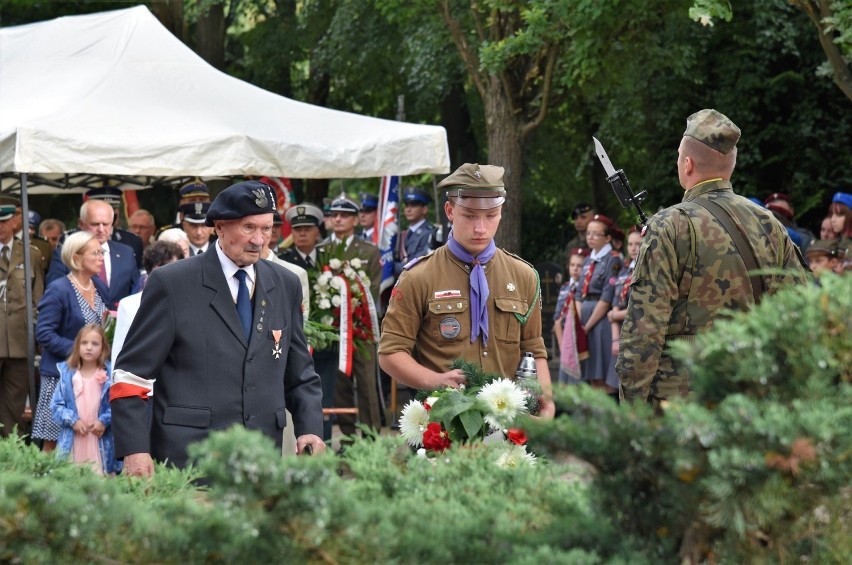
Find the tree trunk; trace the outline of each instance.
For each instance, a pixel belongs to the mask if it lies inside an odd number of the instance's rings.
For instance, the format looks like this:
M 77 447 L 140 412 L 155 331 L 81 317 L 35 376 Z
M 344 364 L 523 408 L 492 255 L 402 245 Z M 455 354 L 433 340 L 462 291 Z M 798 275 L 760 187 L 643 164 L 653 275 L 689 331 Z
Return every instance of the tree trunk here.
M 159 21 L 165 27 L 176 37 L 182 41 L 186 38 L 183 5 L 183 0 L 154 0 L 150 5 L 152 12 Z
M 504 183 L 507 193 L 507 201 L 503 208 L 501 222 L 495 238 L 497 245 L 522 256 L 520 247 L 521 221 L 521 207 L 523 154 L 522 127 L 520 119 L 511 112 L 511 107 L 498 77 L 491 76 L 484 98 L 484 106 L 489 153 L 487 163 L 504 167 Z
M 207 62 L 219 70 L 224 70 L 225 36 L 225 26 L 224 3 L 213 4 L 206 12 L 200 14 L 197 25 L 197 47 L 196 52 Z

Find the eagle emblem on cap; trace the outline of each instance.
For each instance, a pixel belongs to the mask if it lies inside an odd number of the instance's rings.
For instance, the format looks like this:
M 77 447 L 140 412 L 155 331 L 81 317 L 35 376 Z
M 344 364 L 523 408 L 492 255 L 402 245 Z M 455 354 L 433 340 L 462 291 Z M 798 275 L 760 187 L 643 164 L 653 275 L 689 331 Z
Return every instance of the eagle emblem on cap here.
M 195 214 L 200 216 L 203 212 L 203 203 L 201 202 L 195 202 L 194 205 Z
M 305 215 L 305 210 L 307 209 L 303 206 L 297 206 L 297 213 L 300 217 L 301 216 Z
M 259 208 L 265 208 L 268 206 L 269 202 L 266 192 L 260 188 L 252 189 L 252 193 L 256 196 L 255 203 Z
M 476 179 L 480 179 L 482 177 L 482 173 L 479 167 L 477 167 L 477 168 L 474 172 L 474 176 Z

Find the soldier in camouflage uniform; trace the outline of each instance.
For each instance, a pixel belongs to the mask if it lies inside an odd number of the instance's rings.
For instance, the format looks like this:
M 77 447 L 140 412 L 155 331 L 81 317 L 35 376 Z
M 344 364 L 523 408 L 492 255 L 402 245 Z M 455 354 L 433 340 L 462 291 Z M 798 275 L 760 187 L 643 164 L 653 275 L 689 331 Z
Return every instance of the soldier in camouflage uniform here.
M 669 355 L 666 345 L 674 340 L 690 340 L 711 326 L 715 319 L 733 311 L 749 309 L 760 293 L 755 293 L 744 262 L 733 239 L 706 206 L 716 203 L 740 228 L 753 253 L 758 269 L 787 269 L 786 273 L 760 274 L 767 293 L 773 293 L 782 283 L 806 281 L 804 261 L 784 228 L 772 213 L 733 193 L 730 179 L 736 163 L 736 145 L 741 132 L 727 117 L 712 109 L 704 109 L 690 116 L 678 152 L 677 164 L 680 183 L 686 191 L 682 202 L 657 213 L 648 223 L 632 278 L 630 299 L 623 328 L 616 370 L 620 379 L 620 392 L 623 399 L 652 402 L 687 395 L 689 391 L 689 375 Z
M 406 264 L 394 288 L 383 324 L 378 353 L 381 368 L 404 385 L 429 390 L 450 386 L 457 387 L 465 381 L 463 371 L 449 368 L 453 359 L 460 358 L 480 364 L 484 370 L 512 378 L 524 353 L 533 353 L 542 390 L 540 415 L 551 418 L 554 413 L 546 348 L 542 334 L 540 287 L 534 268 L 518 257 L 496 247 L 493 238 L 499 224 L 506 192 L 501 167 L 467 163 L 439 183 L 439 188 L 448 189 L 445 211 L 453 226 L 447 244 Z

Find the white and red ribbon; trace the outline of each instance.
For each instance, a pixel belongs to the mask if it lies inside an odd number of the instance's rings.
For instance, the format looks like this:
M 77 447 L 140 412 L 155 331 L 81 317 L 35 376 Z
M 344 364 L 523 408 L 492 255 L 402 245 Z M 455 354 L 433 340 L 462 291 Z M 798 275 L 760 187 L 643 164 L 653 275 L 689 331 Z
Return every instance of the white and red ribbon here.
M 339 352 L 338 369 L 347 376 L 351 376 L 352 370 L 352 362 L 354 351 L 351 305 L 351 294 L 348 281 L 344 275 L 339 274 L 334 277 L 339 279 L 341 284 L 339 289 L 340 303 L 339 334 Z

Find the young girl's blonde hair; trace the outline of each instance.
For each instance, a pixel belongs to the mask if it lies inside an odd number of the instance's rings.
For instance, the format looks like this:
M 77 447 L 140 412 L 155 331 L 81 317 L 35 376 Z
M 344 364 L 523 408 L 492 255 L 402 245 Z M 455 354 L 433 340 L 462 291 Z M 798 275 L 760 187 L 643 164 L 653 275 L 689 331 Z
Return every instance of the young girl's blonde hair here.
M 74 369 L 79 369 L 81 365 L 81 360 L 79 352 L 82 337 L 88 333 L 93 332 L 98 333 L 102 340 L 102 347 L 98 362 L 98 367 L 105 367 L 106 360 L 110 357 L 110 347 L 104 330 L 101 324 L 93 323 L 86 325 L 80 329 L 74 341 L 72 351 L 67 360 L 68 367 Z

